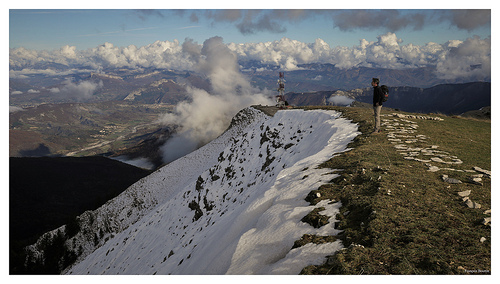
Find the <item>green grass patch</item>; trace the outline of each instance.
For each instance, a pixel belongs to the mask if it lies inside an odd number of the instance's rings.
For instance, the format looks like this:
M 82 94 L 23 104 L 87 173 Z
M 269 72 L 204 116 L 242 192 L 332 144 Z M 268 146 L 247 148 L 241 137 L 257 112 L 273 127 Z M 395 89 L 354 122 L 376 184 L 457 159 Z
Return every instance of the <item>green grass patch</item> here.
M 324 265 L 310 266 L 303 269 L 302 274 L 472 274 L 476 271 L 489 275 L 491 270 L 491 227 L 482 224 L 483 219 L 491 216 L 483 213 L 491 207 L 491 180 L 484 176 L 482 186 L 465 182 L 471 174 L 453 171 L 430 172 L 425 163 L 404 159 L 387 138 L 386 132 L 378 135 L 370 135 L 373 128 L 373 117 L 371 109 L 355 108 L 325 107 L 341 111 L 345 117 L 358 124 L 361 135 L 355 138 L 349 146 L 352 150 L 334 157 L 320 166 L 339 170 L 339 177 L 311 192 L 306 199 L 312 205 L 324 199 L 340 200 L 343 204 L 337 218 L 337 228 L 343 231 L 337 238 L 342 240 L 344 248 L 334 255 L 328 257 Z M 487 121 L 441 116 L 443 121 L 407 119 L 418 123 L 417 134 L 425 135 L 429 138 L 410 147 L 439 146 L 439 150 L 448 152 L 464 162 L 459 165 L 436 165 L 443 168 L 448 167 L 467 171 L 476 166 L 491 170 L 491 123 Z M 467 208 L 457 193 L 471 189 L 470 199 L 481 204 L 481 209 Z M 447 184 L 441 178 L 442 173 L 461 180 L 462 184 Z M 383 115 L 392 113 L 383 110 Z M 383 119 L 395 119 L 392 117 L 383 117 Z

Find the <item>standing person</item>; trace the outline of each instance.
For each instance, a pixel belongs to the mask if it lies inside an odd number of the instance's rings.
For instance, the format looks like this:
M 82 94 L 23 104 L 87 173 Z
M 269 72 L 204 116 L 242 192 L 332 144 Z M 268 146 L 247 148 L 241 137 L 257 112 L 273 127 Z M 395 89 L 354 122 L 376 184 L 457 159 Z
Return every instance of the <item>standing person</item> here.
M 374 117 L 375 123 L 374 132 L 371 134 L 375 134 L 380 133 L 381 129 L 380 128 L 380 114 L 383 102 L 382 100 L 383 98 L 383 93 L 379 85 L 381 81 L 377 78 L 372 78 L 372 83 L 371 83 L 374 89 L 373 95 L 373 99 Z

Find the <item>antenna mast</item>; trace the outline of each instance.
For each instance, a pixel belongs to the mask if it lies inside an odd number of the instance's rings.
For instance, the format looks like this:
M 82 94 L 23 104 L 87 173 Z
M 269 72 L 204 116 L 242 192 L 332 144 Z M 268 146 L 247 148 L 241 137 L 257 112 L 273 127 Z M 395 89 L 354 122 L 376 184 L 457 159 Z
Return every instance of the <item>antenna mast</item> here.
M 285 98 L 284 94 L 285 90 L 285 85 L 284 72 L 279 72 L 278 86 L 278 90 L 277 88 L 279 94 L 277 97 L 277 107 L 282 108 L 284 108 L 286 104 L 285 102 Z

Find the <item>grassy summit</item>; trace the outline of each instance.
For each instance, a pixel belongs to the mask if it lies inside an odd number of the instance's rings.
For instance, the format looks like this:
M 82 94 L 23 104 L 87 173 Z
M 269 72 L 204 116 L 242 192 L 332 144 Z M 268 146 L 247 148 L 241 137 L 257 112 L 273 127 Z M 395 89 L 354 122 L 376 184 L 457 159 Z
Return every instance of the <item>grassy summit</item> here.
M 349 108 L 331 107 L 342 112 L 344 116 L 359 124 L 361 133 L 349 146 L 353 149 L 326 161 L 322 166 L 334 169 L 342 169 L 339 177 L 311 192 L 306 200 L 313 203 L 330 198 L 342 201 L 341 213 L 337 217 L 337 226 L 344 233 L 335 237 L 342 239 L 345 249 L 332 256 L 322 266 L 309 266 L 303 269 L 302 274 L 491 274 L 491 227 L 484 219 L 492 216 L 486 211 L 491 209 L 491 181 L 489 175 L 483 175 L 480 185 L 471 183 L 468 178 L 479 173 L 473 170 L 473 166 L 491 171 L 491 122 L 432 114 L 425 116 L 440 117 L 443 121 L 392 117 L 393 113 L 409 114 L 386 110 L 382 112 L 383 134 L 370 135 L 373 128 L 372 110 L 368 108 Z M 311 242 L 317 243 L 336 240 L 330 236 L 304 236 L 295 246 Z M 403 125 L 413 125 L 414 132 L 408 134 L 386 135 Z M 480 205 L 470 209 L 459 194 L 470 190 L 469 199 Z M 443 179 L 443 175 L 463 182 L 458 184 L 447 183 Z M 430 166 L 439 167 L 438 171 L 429 171 Z M 405 158 L 403 152 L 411 154 Z

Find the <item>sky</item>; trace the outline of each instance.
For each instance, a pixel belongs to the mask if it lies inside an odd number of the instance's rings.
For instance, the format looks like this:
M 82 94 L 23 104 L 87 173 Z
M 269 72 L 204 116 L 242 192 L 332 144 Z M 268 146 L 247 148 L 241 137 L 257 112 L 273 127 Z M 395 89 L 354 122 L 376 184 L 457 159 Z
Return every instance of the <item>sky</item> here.
M 419 7 L 403 7 L 399 2 L 387 1 L 372 2 L 360 0 L 345 7 L 337 3 L 308 5 L 306 10 L 295 1 L 270 1 L 256 0 L 241 7 L 230 2 L 194 0 L 188 4 L 151 4 L 147 1 L 137 9 L 129 9 L 126 2 L 109 1 L 98 6 L 94 0 L 73 8 L 66 3 L 55 5 L 50 1 L 41 3 L 27 1 L 9 8 L 9 78 L 21 79 L 36 73 L 53 76 L 126 68 L 133 69 L 151 68 L 198 71 L 200 61 L 205 55 L 204 42 L 215 39 L 228 47 L 238 58 L 239 62 L 258 63 L 253 67 L 274 66 L 286 71 L 298 70 L 301 64 L 328 63 L 343 69 L 358 67 L 388 68 L 393 69 L 435 67 L 437 76 L 445 80 L 491 81 L 491 40 L 491 1 L 477 0 L 467 6 L 434 3 L 428 0 L 419 1 Z M 68 67 L 56 72 L 52 67 L 56 65 Z M 198 9 L 182 9 L 187 5 Z M 48 62 L 56 63 L 49 67 Z
M 430 42 L 442 44 L 449 40 L 464 40 L 476 35 L 483 39 L 491 35 L 490 15 L 479 10 L 471 11 L 462 10 L 458 12 L 450 10 L 461 6 L 438 6 L 432 5 L 433 9 L 407 9 L 387 10 L 395 6 L 382 1 L 381 10 L 362 10 L 355 6 L 350 9 L 333 10 L 338 7 L 334 5 L 314 4 L 305 10 L 295 8 L 294 2 L 279 1 L 268 4 L 264 1 L 257 0 L 251 9 L 233 9 L 232 3 L 226 4 L 210 1 L 195 6 L 205 8 L 193 10 L 184 10 L 168 3 L 169 9 L 122 9 L 122 4 L 116 5 L 117 1 L 111 1 L 112 5 L 95 5 L 104 9 L 87 8 L 81 9 L 43 1 L 44 5 L 37 2 L 25 4 L 23 0 L 22 7 L 9 7 L 9 49 L 22 47 L 32 50 L 54 50 L 66 45 L 75 46 L 77 50 L 92 48 L 107 42 L 119 47 L 135 46 L 140 47 L 159 41 L 183 41 L 189 38 L 201 44 L 205 40 L 214 36 L 221 36 L 226 43 L 254 43 L 275 41 L 284 37 L 306 43 L 312 43 L 319 37 L 332 47 L 340 46 L 351 47 L 359 44 L 361 38 L 372 42 L 380 35 L 390 32 L 395 33 L 403 44 L 423 45 Z M 489 8 L 486 1 L 474 1 L 475 5 L 470 9 Z M 432 1 L 423 1 L 421 7 L 431 7 Z M 277 10 L 257 10 L 263 7 L 279 8 Z M 361 4 L 370 2 L 362 0 L 355 2 Z M 155 3 L 145 7 L 155 7 Z M 30 9 L 38 6 L 43 9 Z

